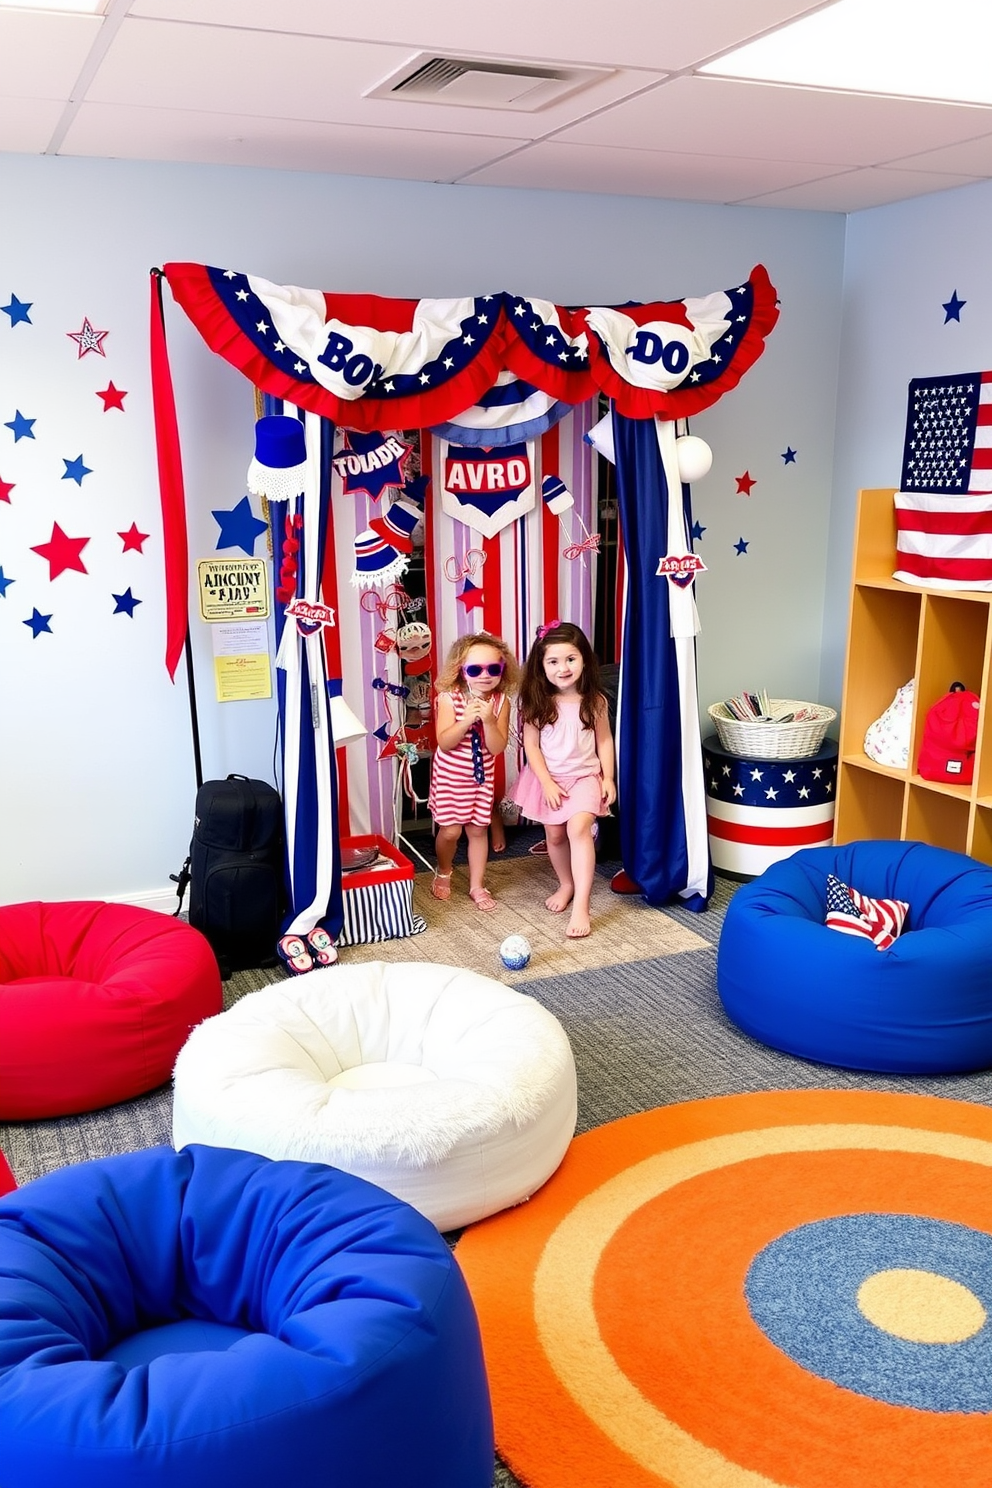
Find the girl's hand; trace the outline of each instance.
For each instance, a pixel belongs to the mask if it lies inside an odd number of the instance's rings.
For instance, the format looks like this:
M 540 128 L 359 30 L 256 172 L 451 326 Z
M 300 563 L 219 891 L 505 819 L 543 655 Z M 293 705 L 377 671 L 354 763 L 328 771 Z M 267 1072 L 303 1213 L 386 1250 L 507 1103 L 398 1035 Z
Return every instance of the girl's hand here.
M 602 798 L 604 806 L 610 807 L 617 800 L 617 793 L 615 783 L 611 780 L 602 779 Z
M 550 810 L 557 811 L 560 807 L 568 792 L 561 789 L 553 780 L 549 780 L 548 784 L 543 787 L 545 801 Z
M 476 716 L 484 725 L 491 724 L 495 721 L 495 717 L 492 696 L 483 696 L 474 699 L 476 707 Z

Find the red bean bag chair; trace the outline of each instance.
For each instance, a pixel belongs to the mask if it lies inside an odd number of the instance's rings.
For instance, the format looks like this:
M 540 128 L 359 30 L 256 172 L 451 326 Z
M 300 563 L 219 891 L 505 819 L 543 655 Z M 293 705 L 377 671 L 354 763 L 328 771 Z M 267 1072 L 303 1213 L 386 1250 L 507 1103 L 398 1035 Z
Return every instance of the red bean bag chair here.
M 177 1053 L 194 1025 L 222 1010 L 221 982 L 216 959 L 205 937 L 185 923 L 158 912 L 125 905 L 86 901 L 53 903 L 34 902 L 0 907 L 0 1120 L 25 1120 L 87 1111 L 129 1099 L 168 1081 Z

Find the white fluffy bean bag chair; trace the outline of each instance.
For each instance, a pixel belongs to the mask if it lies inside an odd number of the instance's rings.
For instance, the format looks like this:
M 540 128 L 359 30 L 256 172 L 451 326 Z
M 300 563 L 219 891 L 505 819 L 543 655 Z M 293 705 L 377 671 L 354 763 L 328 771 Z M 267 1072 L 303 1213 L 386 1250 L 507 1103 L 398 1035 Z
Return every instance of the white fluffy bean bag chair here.
M 246 995 L 225 1012 L 198 1025 L 177 1058 L 174 1075 L 173 1141 L 177 1150 L 191 1143 L 242 1149 L 277 1159 L 319 1161 L 363 1177 L 413 1205 L 442 1231 L 460 1227 L 527 1199 L 558 1168 L 575 1130 L 576 1078 L 572 1049 L 558 1020 L 530 997 L 471 971 L 434 963 L 369 963 L 320 969 Z

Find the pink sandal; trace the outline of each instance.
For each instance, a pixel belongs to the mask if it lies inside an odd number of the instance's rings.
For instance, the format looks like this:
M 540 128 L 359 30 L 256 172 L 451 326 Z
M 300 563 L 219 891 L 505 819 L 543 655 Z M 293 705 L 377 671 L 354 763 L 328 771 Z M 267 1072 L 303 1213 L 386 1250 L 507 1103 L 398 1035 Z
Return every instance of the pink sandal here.
M 480 911 L 488 913 L 498 909 L 498 904 L 486 887 L 469 891 L 469 897 Z
M 430 889 L 431 894 L 434 899 L 443 902 L 449 900 L 451 895 L 451 887 L 450 883 L 451 873 L 443 874 L 435 872 Z

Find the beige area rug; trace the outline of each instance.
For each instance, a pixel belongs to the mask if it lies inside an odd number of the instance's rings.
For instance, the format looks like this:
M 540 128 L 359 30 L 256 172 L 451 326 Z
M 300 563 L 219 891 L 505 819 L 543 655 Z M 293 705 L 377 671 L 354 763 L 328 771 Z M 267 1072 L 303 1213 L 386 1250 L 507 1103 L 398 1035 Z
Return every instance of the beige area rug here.
M 429 961 L 459 965 L 515 986 L 527 981 L 710 948 L 709 942 L 658 909 L 651 908 L 638 896 L 614 895 L 607 880 L 597 874 L 591 898 L 592 932 L 586 939 L 566 940 L 568 914 L 552 915 L 543 904 L 558 882 L 550 866 L 536 858 L 491 859 L 485 882 L 500 905 L 494 913 L 479 912 L 467 897 L 468 877 L 464 867 L 454 869 L 451 900 L 441 904 L 430 896 L 431 875 L 420 873 L 414 881 L 414 910 L 427 921 L 428 929 L 418 936 L 339 949 L 341 965 L 378 960 L 390 962 Z M 531 963 L 521 972 L 510 972 L 502 965 L 497 951 L 502 941 L 513 932 L 524 935 L 532 947 Z

